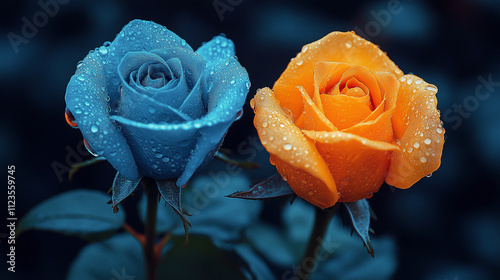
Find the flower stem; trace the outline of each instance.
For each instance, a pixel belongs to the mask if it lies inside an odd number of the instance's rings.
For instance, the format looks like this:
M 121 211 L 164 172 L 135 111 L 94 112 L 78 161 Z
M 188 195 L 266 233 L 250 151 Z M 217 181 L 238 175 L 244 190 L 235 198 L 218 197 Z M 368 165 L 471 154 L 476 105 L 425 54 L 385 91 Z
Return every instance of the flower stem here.
M 318 263 L 325 256 L 319 256 L 323 243 L 323 238 L 328 228 L 328 226 L 332 218 L 337 211 L 339 207 L 339 202 L 332 207 L 327 209 L 322 209 L 318 207 L 315 207 L 316 212 L 314 225 L 310 236 L 308 244 L 302 259 L 299 265 L 297 273 L 298 279 L 304 280 L 308 280 L 313 272 L 316 270 Z
M 157 260 L 155 252 L 156 235 L 156 231 L 157 209 L 159 192 L 154 180 L 147 178 L 143 178 L 142 182 L 144 186 L 145 192 L 147 199 L 147 210 L 145 226 L 145 240 L 143 250 L 145 260 L 146 270 L 146 280 L 156 280 L 156 272 Z

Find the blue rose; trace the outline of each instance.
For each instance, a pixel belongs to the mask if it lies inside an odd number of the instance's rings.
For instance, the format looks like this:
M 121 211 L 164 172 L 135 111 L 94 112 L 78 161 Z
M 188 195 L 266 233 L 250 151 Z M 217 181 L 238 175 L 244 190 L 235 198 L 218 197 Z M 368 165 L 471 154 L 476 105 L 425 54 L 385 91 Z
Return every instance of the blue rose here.
M 247 71 L 237 62 L 233 42 L 223 36 L 217 36 L 194 51 L 185 41 L 164 27 L 151 21 L 134 20 L 125 26 L 115 39 L 90 52 L 78 66 L 68 85 L 65 97 L 68 117 L 80 130 L 91 149 L 108 160 L 120 174 L 130 180 L 146 177 L 158 180 L 177 179 L 177 186 L 184 186 L 196 170 L 212 159 L 230 125 L 239 117 L 250 86 Z

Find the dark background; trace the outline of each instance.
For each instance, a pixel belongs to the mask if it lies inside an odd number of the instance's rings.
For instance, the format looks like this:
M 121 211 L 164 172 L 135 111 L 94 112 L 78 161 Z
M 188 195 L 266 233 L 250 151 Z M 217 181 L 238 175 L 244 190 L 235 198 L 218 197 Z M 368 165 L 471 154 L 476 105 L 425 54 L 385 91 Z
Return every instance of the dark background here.
M 25 43 L 20 44 L 16 53 L 6 35 L 11 32 L 22 35 L 23 16 L 32 22 L 33 15 L 43 9 L 36 1 L 3 1 L 0 16 L 0 87 L 1 91 L 0 146 L 2 166 L 16 164 L 16 215 L 19 219 L 31 208 L 42 201 L 59 193 L 76 188 L 109 189 L 115 172 L 106 162 L 83 170 L 69 183 L 65 174 L 59 179 L 53 168 L 54 161 L 64 165 L 92 157 L 81 150 L 81 134 L 67 126 L 63 117 L 65 88 L 79 61 L 92 49 L 107 41 L 111 41 L 126 23 L 135 18 L 152 20 L 169 28 L 187 41 L 195 49 L 202 43 L 221 33 L 234 41 L 239 62 L 248 70 L 252 84 L 248 101 L 258 88 L 272 85 L 303 45 L 316 40 L 333 31 L 363 30 L 366 38 L 380 46 L 405 73 L 413 73 L 440 88 L 437 96 L 447 136 L 440 169 L 429 178 L 424 178 L 408 190 L 394 190 L 386 185 L 369 200 L 379 219 L 371 224 L 377 234 L 390 234 L 397 242 L 399 266 L 393 279 L 498 279 L 500 275 L 500 185 L 498 177 L 500 173 L 500 82 L 476 90 L 483 80 L 500 81 L 500 54 L 498 46 L 500 31 L 500 3 L 494 0 L 404 1 L 399 2 L 398 13 L 387 14 L 388 1 L 252 1 L 218 1 L 225 4 L 232 3 L 231 11 L 224 11 L 222 21 L 211 1 L 71 1 L 59 5 L 59 11 Z M 45 232 L 28 232 L 17 239 L 17 278 L 22 279 L 59 279 L 64 277 L 71 261 L 85 243 L 78 239 Z M 247 103 L 243 118 L 232 126 L 223 146 L 234 149 L 250 134 L 255 133 L 252 123 L 253 114 Z M 2 261 L 1 279 L 11 279 L 13 274 L 6 272 L 6 262 Z M 5 259 L 6 239 L 1 238 L 2 260 Z M 6 194 L 2 194 L 2 205 L 6 205 Z M 2 221 L 7 211 L 1 210 Z M 0 233 L 8 231 L 2 227 Z

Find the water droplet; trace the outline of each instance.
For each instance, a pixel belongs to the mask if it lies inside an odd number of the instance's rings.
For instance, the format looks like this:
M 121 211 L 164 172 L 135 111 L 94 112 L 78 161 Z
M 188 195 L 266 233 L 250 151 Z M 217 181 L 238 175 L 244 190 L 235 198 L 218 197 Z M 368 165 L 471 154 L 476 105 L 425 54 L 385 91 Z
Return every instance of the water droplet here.
M 99 47 L 99 51 L 102 55 L 106 55 L 108 53 L 108 49 L 104 46 L 100 46 L 102 47 Z
M 345 44 L 347 48 L 351 48 L 352 47 L 352 43 L 349 41 L 347 42 L 345 43 L 347 44 Z
M 431 144 L 431 139 L 427 138 L 424 140 L 425 145 L 426 144 L 427 145 Z
M 436 128 L 437 133 L 441 134 L 442 132 L 443 134 L 443 129 L 438 127 L 439 128 Z
M 157 158 L 161 158 L 164 156 L 160 153 L 156 153 L 155 155 Z
M 429 174 L 425 176 L 428 178 L 429 178 L 433 175 L 432 174 L 432 173 Z
M 413 79 L 412 78 L 408 78 L 407 83 L 409 85 L 411 85 L 413 83 Z
M 268 124 L 265 120 L 262 124 L 262 127 L 266 128 L 268 125 Z
M 149 107 L 148 110 L 149 113 L 154 114 L 155 113 L 155 109 L 153 107 Z
M 400 82 L 405 82 L 406 80 L 406 76 L 405 78 L 404 76 L 400 78 Z
M 427 158 L 424 156 L 423 155 L 420 159 L 421 162 L 423 163 L 427 162 Z
M 242 109 L 237 112 L 235 120 L 237 121 L 237 120 L 241 119 L 241 118 L 243 114 L 243 109 Z
M 83 139 L 84 145 L 85 147 L 90 154 L 96 157 L 99 156 L 91 147 L 85 138 Z
M 437 92 L 438 90 L 436 86 L 432 85 L 429 85 L 424 88 L 426 89 L 433 92 Z
M 312 190 L 307 193 L 312 196 L 313 194 L 314 196 L 314 192 Z
M 247 89 L 250 89 L 251 85 L 251 83 L 250 82 L 246 82 L 246 84 L 245 84 Z
M 415 84 L 419 85 L 420 83 L 421 85 L 422 81 L 423 80 L 419 79 L 415 81 Z
M 275 161 L 273 157 L 271 156 L 270 156 L 269 160 L 272 165 L 275 165 Z
M 92 125 L 91 128 L 91 132 L 95 133 L 98 132 L 98 127 L 96 125 Z
M 284 128 L 286 126 L 282 123 L 281 123 L 278 125 L 282 128 Z
M 69 109 L 67 107 L 65 110 L 65 118 L 67 123 L 73 128 L 78 128 L 78 126 L 73 115 Z M 75 113 L 79 114 L 83 112 L 79 109 L 77 109 L 76 108 Z
M 164 162 L 169 162 L 170 159 L 167 157 L 165 157 L 161 160 Z
M 308 46 L 304 46 L 302 49 L 302 53 L 304 53 L 308 50 Z
M 420 144 L 417 142 L 415 142 L 413 146 L 415 147 L 413 148 L 417 148 L 416 149 L 420 147 Z
M 83 81 L 86 79 L 82 76 L 78 76 L 77 78 L 79 81 Z
M 300 66 L 301 64 L 302 66 L 303 62 L 301 59 L 297 59 L 296 62 L 296 64 Z
M 286 144 L 283 146 L 284 150 L 288 150 L 287 151 L 292 149 L 292 145 L 290 144 Z
M 235 84 L 235 82 L 236 81 L 232 80 L 231 79 L 230 84 Z

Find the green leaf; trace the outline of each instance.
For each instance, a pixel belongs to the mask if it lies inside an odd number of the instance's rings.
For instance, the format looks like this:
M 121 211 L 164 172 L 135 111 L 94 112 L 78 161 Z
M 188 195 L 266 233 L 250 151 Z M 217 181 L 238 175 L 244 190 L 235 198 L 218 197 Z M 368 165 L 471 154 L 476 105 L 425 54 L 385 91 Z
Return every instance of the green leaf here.
M 117 230 L 122 227 L 125 217 L 125 212 L 114 214 L 107 204 L 109 197 L 103 193 L 91 190 L 74 190 L 53 197 L 43 202 L 32 209 L 22 218 L 17 229 L 17 235 L 27 230 L 33 229 L 54 231 L 60 233 L 81 237 L 91 241 L 96 241 L 108 238 Z
M 141 181 L 142 177 L 140 177 L 133 181 L 129 180 L 118 172 L 117 173 L 113 182 L 112 191 L 113 189 L 112 202 L 113 212 L 117 213 L 119 209 L 118 210 L 118 206 L 122 201 L 133 193 Z
M 359 235 L 362 239 L 367 249 L 369 254 L 374 258 L 374 251 L 370 241 L 369 233 L 370 223 L 370 213 L 371 213 L 369 205 L 366 199 L 363 199 L 358 201 L 352 202 L 345 202 L 343 203 L 346 207 L 350 216 L 353 226 L 355 230 Z
M 237 192 L 227 196 L 227 197 L 257 200 L 273 198 L 295 194 L 291 188 L 282 178 L 280 174 L 276 174 L 272 176 L 255 185 L 248 191 L 243 191 Z

